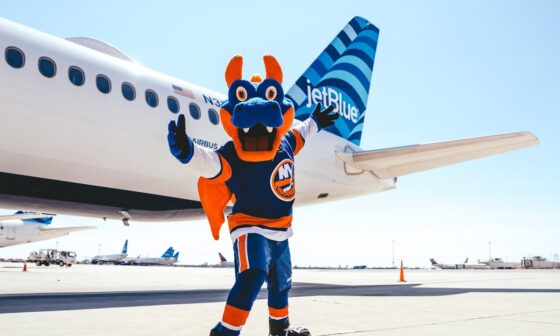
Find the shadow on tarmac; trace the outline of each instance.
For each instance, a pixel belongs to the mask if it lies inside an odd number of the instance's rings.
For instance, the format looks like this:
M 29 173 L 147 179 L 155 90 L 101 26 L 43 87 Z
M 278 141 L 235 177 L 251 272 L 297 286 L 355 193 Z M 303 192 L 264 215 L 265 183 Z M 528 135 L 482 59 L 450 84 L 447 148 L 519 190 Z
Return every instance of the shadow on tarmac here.
M 92 309 L 161 305 L 187 304 L 225 302 L 229 291 L 228 289 L 217 289 L 213 290 L 179 290 L 145 291 L 69 293 L 49 293 L 15 294 L 0 295 L 0 313 L 11 313 L 34 312 Z M 420 284 L 376 285 L 353 286 L 307 283 L 295 283 L 290 293 L 290 297 L 331 296 L 442 296 L 469 293 L 560 293 L 560 289 L 489 288 L 437 288 L 418 287 Z M 262 290 L 258 298 L 262 299 L 266 298 L 266 291 Z

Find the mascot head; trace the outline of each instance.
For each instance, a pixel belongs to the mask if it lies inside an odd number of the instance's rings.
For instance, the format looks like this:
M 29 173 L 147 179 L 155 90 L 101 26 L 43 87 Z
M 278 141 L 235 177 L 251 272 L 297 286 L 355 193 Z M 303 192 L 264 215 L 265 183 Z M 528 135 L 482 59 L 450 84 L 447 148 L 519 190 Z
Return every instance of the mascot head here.
M 272 55 L 263 56 L 266 73 L 264 80 L 260 75 L 253 75 L 250 80 L 242 79 L 243 57 L 238 55 L 233 57 L 226 68 L 225 77 L 229 89 L 228 100 L 223 103 L 219 113 L 226 133 L 232 138 L 236 152 L 240 159 L 244 161 L 255 162 L 272 160 L 277 152 L 282 138 L 291 126 L 294 118 L 294 109 L 291 101 L 285 98 L 282 86 L 283 75 L 280 65 Z

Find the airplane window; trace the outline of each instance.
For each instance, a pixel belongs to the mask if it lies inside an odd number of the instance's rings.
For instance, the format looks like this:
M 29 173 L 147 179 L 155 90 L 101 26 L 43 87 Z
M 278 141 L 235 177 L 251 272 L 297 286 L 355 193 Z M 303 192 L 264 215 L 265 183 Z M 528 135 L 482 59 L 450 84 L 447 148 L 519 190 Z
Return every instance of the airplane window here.
M 210 108 L 209 110 L 208 108 L 208 116 L 212 124 L 217 125 L 219 122 L 219 117 L 217 111 L 214 109 Z
M 122 85 L 121 90 L 122 88 L 122 94 L 124 98 L 130 101 L 133 101 L 135 98 L 135 89 L 133 85 L 127 82 L 123 82 Z
M 200 109 L 198 105 L 194 103 L 190 103 L 189 106 L 189 110 L 191 115 L 193 119 L 200 119 L 201 114 Z
M 147 89 L 145 93 L 145 98 L 148 105 L 155 108 L 158 104 L 158 98 L 156 93 L 152 90 Z
M 83 70 L 78 67 L 74 66 L 70 66 L 68 72 L 69 79 L 74 85 L 78 86 L 82 86 L 84 84 L 85 80 L 85 75 L 83 71 Z
M 174 113 L 178 113 L 180 108 L 178 100 L 174 97 L 172 96 L 168 96 L 167 100 L 167 104 L 170 111 Z
M 108 94 L 111 90 L 111 83 L 108 77 L 104 75 L 99 74 L 96 78 L 96 85 L 99 91 L 105 94 Z
M 14 68 L 18 69 L 23 67 L 25 63 L 25 57 L 23 52 L 19 49 L 15 47 L 7 47 L 5 51 L 5 58 L 7 63 Z
M 54 61 L 49 58 L 45 57 L 40 57 L 38 61 L 38 68 L 39 70 L 42 75 L 48 78 L 53 78 L 56 74 L 56 66 L 54 62 Z

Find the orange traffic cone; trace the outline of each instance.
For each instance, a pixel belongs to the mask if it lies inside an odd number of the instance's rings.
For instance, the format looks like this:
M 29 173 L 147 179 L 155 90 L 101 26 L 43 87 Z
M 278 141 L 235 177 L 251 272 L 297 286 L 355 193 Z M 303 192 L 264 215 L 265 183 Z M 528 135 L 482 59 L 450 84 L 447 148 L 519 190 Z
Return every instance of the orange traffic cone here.
M 24 262 L 23 270 L 21 271 L 26 272 L 27 272 L 27 264 L 28 263 Z
M 404 273 L 403 262 L 401 259 L 400 273 L 399 282 L 406 282 L 404 277 Z

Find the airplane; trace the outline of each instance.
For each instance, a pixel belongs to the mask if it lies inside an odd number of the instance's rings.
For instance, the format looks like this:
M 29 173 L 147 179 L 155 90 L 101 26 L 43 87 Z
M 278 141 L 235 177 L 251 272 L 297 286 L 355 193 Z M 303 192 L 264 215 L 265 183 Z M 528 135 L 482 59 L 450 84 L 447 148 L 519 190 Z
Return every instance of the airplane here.
M 179 257 L 179 252 L 177 252 L 173 255 L 172 259 L 176 260 L 174 261 L 177 262 Z
M 174 256 L 174 251 L 173 247 L 169 247 L 162 256 L 157 258 L 155 257 L 138 258 L 127 262 L 137 265 L 173 265 L 177 260 L 179 253 L 178 251 Z
M 223 267 L 234 267 L 234 262 L 228 261 L 227 260 L 221 253 L 219 253 L 220 263 L 216 266 Z
M 4 247 L 51 239 L 67 235 L 72 232 L 94 229 L 97 227 L 91 226 L 65 227 L 56 228 L 48 227 L 51 223 L 54 215 L 42 213 L 26 212 L 22 211 L 18 211 L 14 214 L 10 215 L 0 215 L 0 247 Z
M 124 244 L 121 253 L 117 254 L 105 255 L 101 255 L 95 256 L 91 259 L 91 263 L 94 264 L 102 264 L 109 263 L 120 264 L 120 262 L 124 260 L 127 256 L 128 242 L 128 238 Z
M 464 262 L 465 263 L 459 264 L 441 264 L 436 262 L 435 259 L 431 258 L 430 261 L 433 267 L 441 269 L 490 269 L 492 268 L 488 265 L 484 264 L 468 264 L 468 260 L 469 258 L 467 257 Z
M 187 165 L 179 164 L 168 152 L 166 124 L 182 113 L 187 117 L 187 132 L 198 145 L 216 150 L 230 139 L 220 125 L 219 109 L 225 95 L 142 66 L 113 46 L 89 37 L 59 38 L 2 18 L 0 22 L 0 48 L 5 59 L 0 59 L 0 149 L 0 208 L 27 208 L 43 212 L 122 220 L 125 225 L 130 221 L 172 221 L 202 219 L 204 215 L 197 191 L 198 174 Z M 298 194 L 296 206 L 320 203 L 394 189 L 400 176 L 535 145 L 540 142 L 532 133 L 521 132 L 400 147 L 367 150 L 360 147 L 379 33 L 379 29 L 362 17 L 354 17 L 350 21 L 285 94 L 294 104 L 297 125 L 307 118 L 317 104 L 332 105 L 341 116 L 333 126 L 322 131 L 309 141 L 298 157 Z

